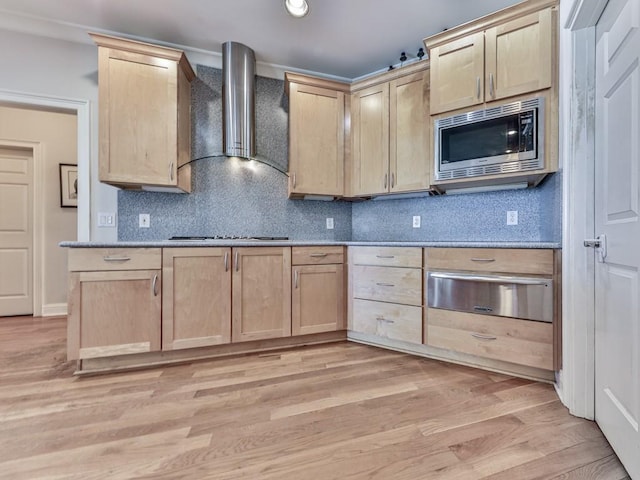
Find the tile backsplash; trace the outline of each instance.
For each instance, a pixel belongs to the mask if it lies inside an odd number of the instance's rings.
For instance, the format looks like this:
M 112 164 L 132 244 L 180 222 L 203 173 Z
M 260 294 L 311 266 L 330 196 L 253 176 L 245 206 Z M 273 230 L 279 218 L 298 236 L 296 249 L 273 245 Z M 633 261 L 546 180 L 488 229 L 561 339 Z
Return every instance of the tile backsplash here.
M 192 154 L 193 190 L 191 194 L 174 194 L 120 190 L 118 194 L 118 238 L 123 241 L 140 240 L 162 240 L 174 235 L 230 235 L 285 236 L 295 240 L 424 241 L 531 241 L 561 242 L 562 192 L 561 173 L 553 174 L 539 186 L 533 189 L 375 201 L 351 202 L 338 201 L 332 202 L 293 200 L 287 199 L 288 117 L 288 98 L 284 95 L 284 81 L 257 76 L 256 85 L 256 146 L 258 162 L 220 157 L 222 149 L 221 70 L 198 65 L 198 76 L 192 84 Z M 506 213 L 510 210 L 518 210 L 518 225 L 506 226 Z M 139 213 L 150 213 L 151 219 L 150 228 L 138 228 Z M 413 215 L 421 215 L 421 228 L 412 228 Z M 334 230 L 326 230 L 326 218 L 334 218 Z

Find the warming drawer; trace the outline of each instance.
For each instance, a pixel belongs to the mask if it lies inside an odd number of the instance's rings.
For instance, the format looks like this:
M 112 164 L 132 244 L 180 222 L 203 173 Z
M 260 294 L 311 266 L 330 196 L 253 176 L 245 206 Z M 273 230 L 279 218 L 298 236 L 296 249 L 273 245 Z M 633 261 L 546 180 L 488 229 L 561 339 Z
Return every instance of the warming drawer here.
M 457 311 L 517 318 L 551 323 L 553 319 L 553 280 L 545 278 L 492 275 L 440 272 L 428 272 L 427 277 L 427 286 L 428 306 L 434 308 Z

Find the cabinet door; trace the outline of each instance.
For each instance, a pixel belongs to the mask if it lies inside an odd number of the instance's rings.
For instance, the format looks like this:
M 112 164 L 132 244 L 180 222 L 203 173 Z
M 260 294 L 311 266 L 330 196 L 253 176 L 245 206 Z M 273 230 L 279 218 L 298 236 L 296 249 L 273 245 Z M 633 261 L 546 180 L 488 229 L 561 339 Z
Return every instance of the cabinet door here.
M 69 296 L 68 331 L 68 360 L 93 358 L 156 351 L 160 350 L 161 324 L 161 270 L 137 270 L 135 271 L 105 271 L 73 272 L 69 274 L 70 289 Z
M 484 101 L 484 88 L 483 84 L 484 72 L 484 34 L 479 32 L 445 44 L 430 49 L 430 111 L 432 115 L 443 112 L 480 104 Z
M 494 100 L 539 90 L 551 87 L 552 79 L 552 65 L 555 59 L 552 53 L 552 9 L 547 9 L 507 22 L 502 25 L 489 29 L 485 33 L 485 43 L 486 79 L 485 83 L 486 101 Z
M 292 83 L 289 87 L 289 190 L 290 194 L 312 194 L 342 196 L 344 192 L 344 118 L 345 100 L 344 93 L 307 85 Z
M 300 335 L 340 330 L 345 328 L 344 321 L 345 316 L 344 305 L 344 270 L 343 265 L 306 265 L 293 267 L 292 306 L 292 335 Z
M 291 249 L 287 247 L 246 247 L 248 248 L 233 248 L 232 299 L 232 342 L 238 342 L 291 336 Z
M 163 295 L 162 344 L 163 350 L 171 350 L 231 343 L 231 248 L 164 248 L 163 253 Z
M 170 186 L 176 185 L 177 179 L 177 71 L 176 62 L 150 56 L 101 47 L 99 51 L 100 153 L 100 180 L 110 183 Z
M 388 170 L 389 166 L 389 83 L 373 86 L 355 93 L 352 97 L 352 116 L 351 120 L 353 168 L 353 183 L 354 195 L 367 195 L 388 192 L 389 184 Z
M 430 121 L 428 103 L 428 81 L 426 72 L 419 72 L 390 82 L 390 192 L 403 192 L 428 189 L 429 185 L 429 157 L 428 147 Z

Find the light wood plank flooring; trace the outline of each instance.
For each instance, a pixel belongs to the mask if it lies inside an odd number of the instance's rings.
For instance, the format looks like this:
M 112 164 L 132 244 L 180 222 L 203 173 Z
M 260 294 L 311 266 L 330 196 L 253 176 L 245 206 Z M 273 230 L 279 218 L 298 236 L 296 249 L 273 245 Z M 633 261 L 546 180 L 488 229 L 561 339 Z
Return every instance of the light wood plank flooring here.
M 615 480 L 629 478 L 594 422 L 571 417 L 559 401 L 552 386 L 346 342 L 260 355 L 249 355 L 133 372 L 79 378 L 71 376 L 75 366 L 65 362 L 65 318 L 0 318 L 0 479 L 207 479 L 427 479 L 580 479 Z

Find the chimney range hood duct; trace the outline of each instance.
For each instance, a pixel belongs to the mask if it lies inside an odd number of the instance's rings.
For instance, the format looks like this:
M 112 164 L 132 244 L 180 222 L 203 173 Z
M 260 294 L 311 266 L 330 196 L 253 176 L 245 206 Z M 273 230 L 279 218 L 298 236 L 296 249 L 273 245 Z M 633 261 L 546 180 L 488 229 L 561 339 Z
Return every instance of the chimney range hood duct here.
M 243 44 L 235 42 L 227 42 L 222 44 L 223 76 L 223 149 L 224 155 L 246 158 L 255 158 L 255 55 L 253 50 Z

